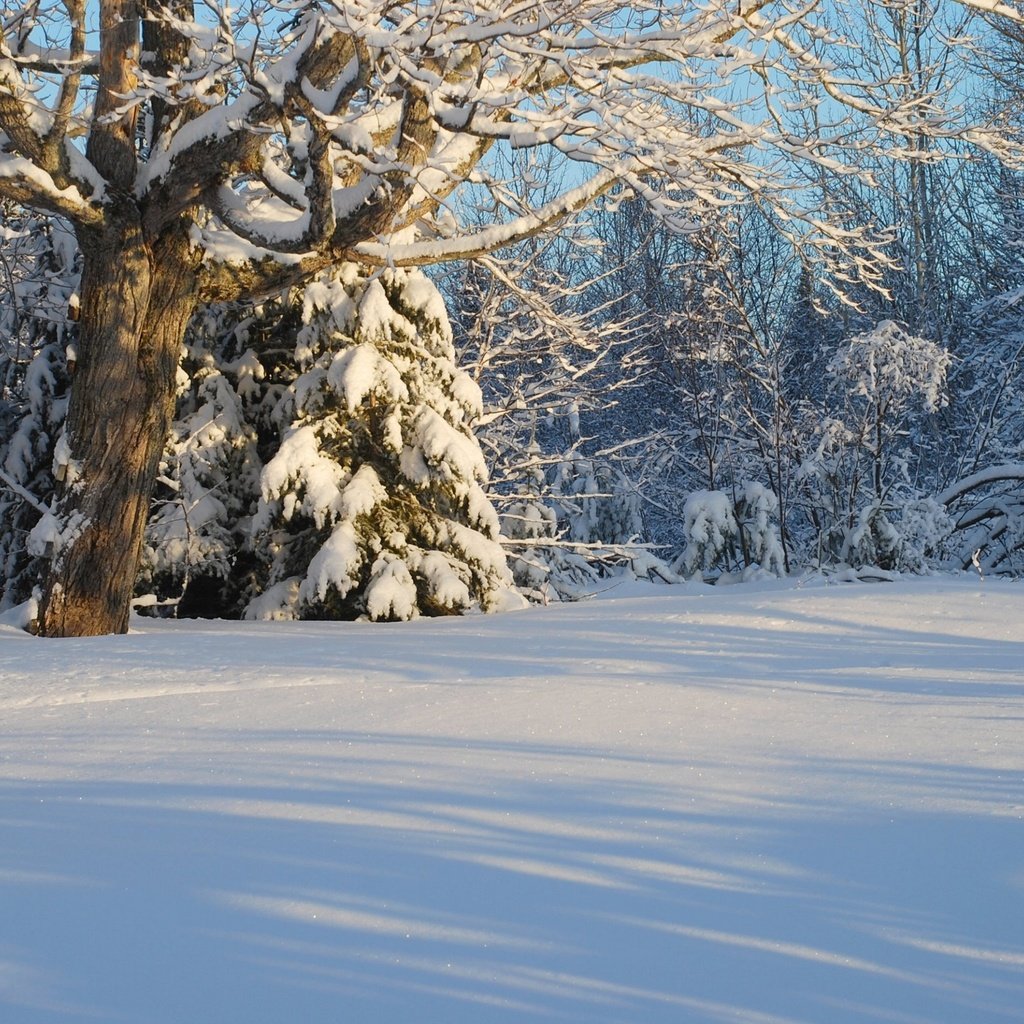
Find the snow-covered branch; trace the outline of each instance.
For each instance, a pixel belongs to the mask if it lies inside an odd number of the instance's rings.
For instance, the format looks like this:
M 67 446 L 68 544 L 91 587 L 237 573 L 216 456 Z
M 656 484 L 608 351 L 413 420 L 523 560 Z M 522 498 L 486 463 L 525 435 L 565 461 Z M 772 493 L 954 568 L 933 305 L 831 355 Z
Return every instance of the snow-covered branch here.
M 205 253 L 203 264 L 217 279 L 204 292 L 226 295 L 217 262 L 251 264 L 234 274 L 239 294 L 264 290 L 281 273 L 267 262 L 301 253 L 315 269 L 338 257 L 401 265 L 465 258 L 530 234 L 603 192 L 612 179 L 627 180 L 667 222 L 682 226 L 752 194 L 776 211 L 780 222 L 838 253 L 866 248 L 865 263 L 877 258 L 865 230 L 814 219 L 799 207 L 801 182 L 814 174 L 860 175 L 868 153 L 901 153 L 910 134 L 965 138 L 1003 157 L 1012 155 L 1004 136 L 939 109 L 938 97 L 895 99 L 894 76 L 872 75 L 826 5 L 759 0 L 622 4 L 616 0 L 526 0 L 498 9 L 479 0 L 412 4 L 357 0 L 341 5 L 289 3 L 287 16 L 251 3 L 216 10 L 215 20 L 188 4 L 102 0 L 96 53 L 86 49 L 84 0 L 35 5 L 6 30 L 0 58 L 0 128 L 4 132 L 0 192 L 86 224 L 113 215 L 114 195 L 130 197 L 151 241 L 184 218 L 237 237 L 238 244 Z M 495 149 L 546 148 L 587 169 L 562 195 L 489 230 L 453 217 L 455 192 L 499 191 L 503 183 L 476 171 Z M 1005 3 L 963 0 L 964 8 L 1002 16 L 1017 12 Z M 95 83 L 95 104 L 86 104 L 83 80 Z M 828 116 L 802 120 L 803 113 L 827 109 Z
M 580 210 L 615 186 L 625 172 L 606 170 L 595 175 L 590 180 L 523 216 L 452 239 L 405 243 L 364 243 L 353 249 L 353 255 L 360 261 L 378 265 L 411 266 L 474 258 L 537 235 L 559 221 Z
M 1007 463 L 991 466 L 972 474 L 948 487 L 936 497 L 936 501 L 943 505 L 949 505 L 973 491 L 977 490 L 990 484 L 1011 481 L 1024 481 L 1024 463 Z

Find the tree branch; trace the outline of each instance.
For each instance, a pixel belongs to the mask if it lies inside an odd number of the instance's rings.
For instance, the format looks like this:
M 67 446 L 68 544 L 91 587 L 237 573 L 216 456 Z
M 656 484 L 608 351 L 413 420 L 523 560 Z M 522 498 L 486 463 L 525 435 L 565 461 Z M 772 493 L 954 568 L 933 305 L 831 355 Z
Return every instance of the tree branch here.
M 76 186 L 71 185 L 63 189 L 59 188 L 50 175 L 40 169 L 35 163 L 22 157 L 0 152 L 0 195 L 31 208 L 37 209 L 66 218 L 73 223 L 84 226 L 99 226 L 105 218 L 101 208 L 86 201 Z
M 354 261 L 379 266 L 419 266 L 479 257 L 510 244 L 535 236 L 562 219 L 582 209 L 614 187 L 626 173 L 637 168 L 624 167 L 614 170 L 602 170 L 586 183 L 571 190 L 537 210 L 499 225 L 456 238 L 403 244 L 365 242 L 354 245 L 345 255 Z

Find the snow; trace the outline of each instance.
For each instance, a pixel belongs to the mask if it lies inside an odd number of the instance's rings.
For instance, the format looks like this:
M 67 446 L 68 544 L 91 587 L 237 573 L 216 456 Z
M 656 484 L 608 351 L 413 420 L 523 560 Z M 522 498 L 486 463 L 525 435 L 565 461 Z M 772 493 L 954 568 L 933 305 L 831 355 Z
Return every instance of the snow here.
M 66 431 L 61 433 L 54 446 L 53 465 L 55 478 L 64 481 L 67 487 L 73 485 L 81 476 L 81 464 L 72 457 L 70 442 Z
M 829 371 L 837 377 L 847 377 L 850 394 L 863 396 L 878 407 L 880 416 L 892 406 L 904 404 L 913 396 L 919 396 L 926 411 L 935 412 L 946 403 L 943 389 L 951 357 L 941 346 L 931 341 L 909 335 L 891 321 L 881 321 L 873 330 L 854 336 L 846 347 L 835 355 L 829 365 Z
M 360 546 L 352 520 L 345 519 L 336 525 L 331 534 L 309 563 L 304 581 L 297 594 L 300 600 L 323 600 L 332 586 L 344 597 L 358 581 L 356 575 L 366 555 Z
M 327 382 L 344 401 L 349 413 L 354 413 L 370 394 L 379 395 L 384 401 L 392 403 L 408 399 L 408 391 L 399 372 L 391 361 L 380 354 L 374 346 L 369 344 L 357 344 L 343 350 L 335 355 L 327 372 Z
M 314 426 L 302 425 L 290 429 L 282 440 L 279 450 L 263 469 L 261 481 L 264 502 L 268 504 L 275 501 L 282 501 L 285 519 L 290 519 L 297 510 L 307 514 L 319 527 L 341 515 L 343 505 L 342 490 L 347 481 L 345 470 L 322 452 Z M 266 509 L 262 509 L 258 515 L 267 515 Z
M 237 98 L 208 109 L 193 119 L 179 124 L 173 133 L 165 133 L 161 140 L 163 147 L 152 153 L 145 166 L 141 168 L 136 180 L 136 195 L 140 198 L 157 183 L 167 178 L 177 161 L 188 158 L 190 150 L 209 140 L 226 138 L 230 133 L 245 125 L 249 116 L 260 102 L 260 97 L 252 93 L 244 93 Z
M 627 173 L 628 167 L 624 164 L 611 170 L 600 171 L 582 185 L 566 191 L 563 196 L 530 214 L 514 218 L 505 223 L 492 225 L 458 238 L 397 243 L 365 242 L 355 246 L 354 251 L 371 262 L 392 266 L 416 265 L 470 257 L 481 252 L 492 251 L 514 241 L 537 234 L 546 226 L 581 208 L 601 194 L 607 191 Z
M 1024 480 L 1024 462 L 1016 462 L 993 465 L 968 476 L 952 485 L 938 495 L 935 500 L 938 504 L 947 505 L 973 490 L 991 483 L 1002 482 L 1008 480 Z
M 49 174 L 21 156 L 5 152 L 0 155 L 0 179 L 21 179 L 38 190 L 39 195 L 63 209 L 73 210 L 85 219 L 88 215 L 85 209 L 87 203 L 76 186 L 69 186 L 63 189 L 58 188 Z M 76 165 L 76 170 L 82 169 Z
M 691 573 L 701 566 L 707 568 L 739 532 L 730 497 L 723 492 L 702 489 L 691 493 L 685 501 L 683 511 L 686 546 L 684 557 L 687 572 Z
M 298 605 L 301 582 L 301 577 L 290 577 L 269 587 L 248 604 L 245 611 L 245 618 L 252 620 L 291 620 L 295 618 L 295 609 Z
M 486 468 L 479 446 L 474 439 L 454 428 L 434 410 L 424 406 L 418 412 L 412 427 L 412 444 L 402 452 L 400 459 L 403 474 L 414 483 L 425 485 L 432 478 L 447 480 L 482 481 L 486 479 Z
M 211 219 L 208 223 L 201 227 L 194 224 L 189 229 L 190 244 L 203 252 L 204 263 L 220 262 L 230 264 L 259 263 L 270 258 L 283 265 L 297 265 L 308 254 L 273 251 L 263 248 L 243 239 L 228 228 Z
M 1020 1020 L 1024 980 L 1024 587 L 966 578 L 869 585 L 619 586 L 595 601 L 498 616 L 372 624 L 135 621 L 129 637 L 45 642 L 0 625 L 0 821 L 0 1019 L 15 1024 L 70 1021 L 439 1022 L 443 1024 L 551 1021 L 782 1024 L 885 1022 L 972 1024 Z
M 429 592 L 445 608 L 468 608 L 472 606 L 472 599 L 468 588 L 458 574 L 457 569 L 443 552 L 429 551 L 424 553 L 417 567 L 425 578 Z
M 366 591 L 366 608 L 368 616 L 374 620 L 385 620 L 389 619 L 408 620 L 418 615 L 416 586 L 405 562 L 389 553 L 377 559 L 372 568 L 371 579 Z

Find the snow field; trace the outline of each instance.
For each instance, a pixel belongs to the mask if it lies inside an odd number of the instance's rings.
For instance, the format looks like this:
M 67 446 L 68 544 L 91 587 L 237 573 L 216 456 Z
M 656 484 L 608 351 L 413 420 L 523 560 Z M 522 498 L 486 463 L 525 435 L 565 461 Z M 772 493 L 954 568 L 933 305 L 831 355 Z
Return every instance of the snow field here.
M 1009 1022 L 1024 1019 L 1024 595 L 1020 584 L 941 579 L 873 585 L 769 584 L 729 588 L 620 586 L 592 602 L 508 614 L 390 624 L 137 622 L 129 637 L 42 642 L 0 626 L 0 1020 L 16 1024 L 80 1020 L 164 1024 L 580 1021 L 811 1024 L 839 1022 Z

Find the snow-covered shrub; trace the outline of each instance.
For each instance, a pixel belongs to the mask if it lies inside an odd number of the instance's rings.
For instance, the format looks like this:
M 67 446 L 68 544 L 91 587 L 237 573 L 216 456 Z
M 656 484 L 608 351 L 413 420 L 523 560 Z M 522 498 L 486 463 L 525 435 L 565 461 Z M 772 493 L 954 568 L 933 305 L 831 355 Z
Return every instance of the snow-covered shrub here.
M 639 498 L 631 484 L 622 471 L 609 464 L 586 458 L 576 458 L 563 461 L 554 466 L 550 474 L 550 488 L 553 499 L 558 503 L 558 519 L 566 528 L 569 539 L 581 543 L 594 543 L 610 545 L 624 545 L 637 541 L 644 531 Z
M 554 544 L 558 534 L 557 512 L 541 497 L 546 491 L 545 475 L 540 463 L 540 449 L 534 439 L 525 453 L 525 463 L 521 469 L 522 481 L 520 492 L 515 499 L 504 502 L 500 516 L 500 532 L 508 554 L 508 563 L 516 585 L 525 596 L 536 601 L 547 601 L 553 593 L 560 596 L 558 587 L 561 577 L 556 564 L 558 548 Z
M 675 574 L 642 540 L 646 532 L 636 485 L 616 466 L 592 459 L 577 457 L 553 461 L 537 497 L 518 509 L 518 517 L 503 517 L 503 530 L 510 541 L 521 535 L 515 524 L 542 527 L 547 542 L 537 541 L 523 551 L 523 545 L 511 544 L 516 581 L 527 588 L 528 596 L 536 597 L 536 580 L 545 579 L 540 592 L 543 599 L 553 596 L 570 601 L 592 592 L 596 584 L 612 575 L 677 582 Z M 520 567 L 523 560 L 529 565 L 525 573 Z
M 745 482 L 739 486 L 734 496 L 722 491 L 702 489 L 689 494 L 683 506 L 684 549 L 673 565 L 673 569 L 685 576 L 711 572 L 719 573 L 756 569 L 781 575 L 784 571 L 784 559 L 777 521 L 778 499 L 769 489 L 756 482 Z
M 942 505 L 933 498 L 914 498 L 899 506 L 871 503 L 860 509 L 854 527 L 845 531 L 840 563 L 856 568 L 868 566 L 890 571 L 921 573 L 927 572 L 942 561 L 942 548 L 954 525 Z
M 258 499 L 260 464 L 255 426 L 264 394 L 265 368 L 246 343 L 245 323 L 224 329 L 216 310 L 207 310 L 190 329 L 188 346 L 179 373 L 179 400 L 147 529 L 138 590 L 154 594 L 161 603 L 172 604 L 178 614 L 238 615 L 247 596 L 249 528 Z
M 593 546 L 567 539 L 567 526 L 559 522 L 559 507 L 553 500 L 544 473 L 538 473 L 542 482 L 529 493 L 523 494 L 518 500 L 504 503 L 500 517 L 502 541 L 508 553 L 510 566 L 516 585 L 529 600 L 544 603 L 553 600 L 576 600 L 583 596 L 600 579 L 602 571 L 614 558 L 612 547 Z
M 880 502 L 873 502 L 859 509 L 854 526 L 844 532 L 844 543 L 839 562 L 855 567 L 871 566 L 886 570 L 896 570 L 898 566 L 901 538 L 899 532 L 891 521 L 887 512 Z
M 525 500 L 506 505 L 501 516 L 502 541 L 508 554 L 509 565 L 519 591 L 531 601 L 545 603 L 554 600 L 576 600 L 588 593 L 600 578 L 603 558 L 610 558 L 610 551 L 587 550 L 560 537 L 556 510 L 542 500 Z
M 731 497 L 722 491 L 698 490 L 687 496 L 683 509 L 685 549 L 673 568 L 689 577 L 697 572 L 710 570 L 724 560 L 731 561 L 739 540 L 739 530 Z
M 0 228 L 0 266 L 4 270 L 0 288 L 0 524 L 0 609 L 20 602 L 28 598 L 39 577 L 42 550 L 30 544 L 30 537 L 51 504 L 57 485 L 54 464 L 67 406 L 68 356 L 74 354 L 75 326 L 69 320 L 78 280 L 77 251 L 72 237 L 58 222 L 47 223 L 4 203 Z
M 498 537 L 498 517 L 483 491 L 487 469 L 471 428 L 481 404 L 479 388 L 455 365 L 451 331 L 441 298 L 432 283 L 419 271 L 387 271 L 367 277 L 351 264 L 307 287 L 302 297 L 302 325 L 296 336 L 296 360 L 305 369 L 288 388 L 281 407 L 288 414 L 279 444 L 262 469 L 260 503 L 254 519 L 254 546 L 262 568 L 261 596 L 250 603 L 247 614 L 253 617 L 367 617 L 377 620 L 409 619 L 419 614 L 454 614 L 478 607 L 488 611 L 519 603 Z
M 899 510 L 899 519 L 897 526 L 900 537 L 898 568 L 903 571 L 922 573 L 942 562 L 945 545 L 953 530 L 954 524 L 945 507 L 935 498 L 927 497 L 908 501 Z
M 771 490 L 756 481 L 747 481 L 740 487 L 735 506 L 735 518 L 738 525 L 745 568 L 754 565 L 765 571 L 781 575 L 785 572 L 785 558 L 778 526 L 779 499 Z

